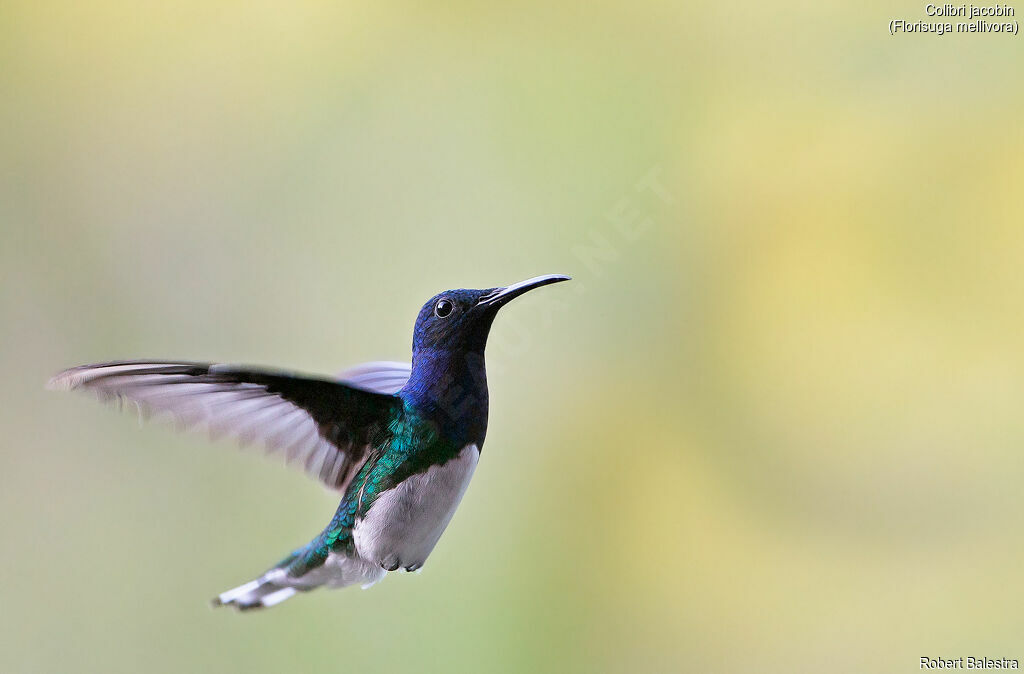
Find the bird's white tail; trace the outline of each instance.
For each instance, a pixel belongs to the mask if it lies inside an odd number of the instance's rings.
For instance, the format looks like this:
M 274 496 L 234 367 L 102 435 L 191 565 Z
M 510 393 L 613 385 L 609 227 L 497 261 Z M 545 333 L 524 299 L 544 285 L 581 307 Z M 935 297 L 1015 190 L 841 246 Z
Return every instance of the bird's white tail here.
M 272 607 L 297 594 L 324 586 L 332 589 L 358 584 L 366 588 L 380 580 L 387 572 L 378 565 L 357 557 L 332 553 L 316 567 L 307 569 L 300 577 L 288 573 L 288 562 L 303 551 L 297 551 L 288 559 L 256 579 L 222 593 L 212 601 L 214 606 L 232 606 L 240 610 Z
M 212 602 L 215 606 L 230 605 L 240 610 L 247 610 L 257 608 L 268 608 L 278 604 L 295 595 L 299 589 L 287 580 L 283 569 L 274 569 L 259 578 L 219 594 Z

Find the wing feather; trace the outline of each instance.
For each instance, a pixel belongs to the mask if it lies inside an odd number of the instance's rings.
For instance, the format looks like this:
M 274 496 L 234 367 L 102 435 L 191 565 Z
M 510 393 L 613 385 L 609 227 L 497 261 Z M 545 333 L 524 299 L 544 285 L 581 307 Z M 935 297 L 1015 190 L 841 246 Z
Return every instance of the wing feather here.
M 411 374 L 411 364 L 393 361 L 376 361 L 357 365 L 338 374 L 338 379 L 357 387 L 380 393 L 392 394 L 404 387 Z
M 213 438 L 230 437 L 242 445 L 263 444 L 269 453 L 281 453 L 287 463 L 301 466 L 307 473 L 335 489 L 344 490 L 386 428 L 386 424 L 402 403 L 390 394 L 403 374 L 403 364 L 369 364 L 353 369 L 355 381 L 335 381 L 252 368 L 191 362 L 155 361 L 120 361 L 72 368 L 56 375 L 48 384 L 53 389 L 90 391 L 102 401 L 134 405 L 142 418 L 168 418 L 182 430 L 204 430 Z

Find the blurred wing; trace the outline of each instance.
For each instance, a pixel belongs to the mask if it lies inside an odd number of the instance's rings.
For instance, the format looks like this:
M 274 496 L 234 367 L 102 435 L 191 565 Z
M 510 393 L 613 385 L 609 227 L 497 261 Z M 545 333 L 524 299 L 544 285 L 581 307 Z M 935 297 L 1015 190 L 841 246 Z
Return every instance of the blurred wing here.
M 338 379 L 353 386 L 378 393 L 387 394 L 393 394 L 404 387 L 411 375 L 411 364 L 392 361 L 376 361 L 357 365 L 338 374 Z
M 283 453 L 287 463 L 298 465 L 333 489 L 344 490 L 364 462 L 373 439 L 386 425 L 401 403 L 397 398 L 340 382 L 227 365 L 180 362 L 123 361 L 72 368 L 57 375 L 49 382 L 49 388 L 66 390 L 81 389 L 95 393 L 102 401 L 132 402 L 143 416 L 169 416 L 182 429 L 207 429 L 212 437 L 231 436 L 243 445 L 262 443 L 269 452 Z

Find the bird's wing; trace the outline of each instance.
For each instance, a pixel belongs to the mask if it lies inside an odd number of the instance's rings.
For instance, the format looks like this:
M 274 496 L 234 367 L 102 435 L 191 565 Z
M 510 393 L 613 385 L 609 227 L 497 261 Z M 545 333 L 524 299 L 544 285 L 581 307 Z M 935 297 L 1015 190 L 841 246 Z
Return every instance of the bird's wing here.
M 241 445 L 264 444 L 269 452 L 282 453 L 289 464 L 297 464 L 330 487 L 343 491 L 362 465 L 375 435 L 380 433 L 401 404 L 398 398 L 340 382 L 238 366 L 183 362 L 125 361 L 75 367 L 56 375 L 48 384 L 54 389 L 93 391 L 102 401 L 132 402 L 142 416 L 167 416 L 182 429 L 207 429 L 212 437 L 234 437 Z
M 357 365 L 338 374 L 337 378 L 344 382 L 363 389 L 385 394 L 392 394 L 403 388 L 411 375 L 411 364 L 392 361 L 375 361 Z

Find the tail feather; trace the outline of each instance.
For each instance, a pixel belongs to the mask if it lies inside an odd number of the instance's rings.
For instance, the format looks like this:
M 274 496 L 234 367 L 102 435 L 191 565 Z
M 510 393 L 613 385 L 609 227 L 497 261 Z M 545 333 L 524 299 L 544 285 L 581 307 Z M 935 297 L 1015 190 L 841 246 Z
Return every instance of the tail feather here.
M 222 593 L 212 600 L 213 606 L 232 606 L 240 610 L 273 607 L 298 593 L 324 586 L 335 588 L 358 584 L 368 587 L 382 578 L 386 572 L 380 565 L 369 562 L 354 555 L 328 553 L 319 540 L 314 540 L 311 544 L 294 552 L 259 578 Z
M 232 589 L 225 591 L 212 600 L 214 606 L 230 605 L 240 610 L 246 610 L 258 608 L 268 608 L 280 603 L 293 596 L 301 589 L 291 584 L 280 569 L 275 569 L 259 578 Z

